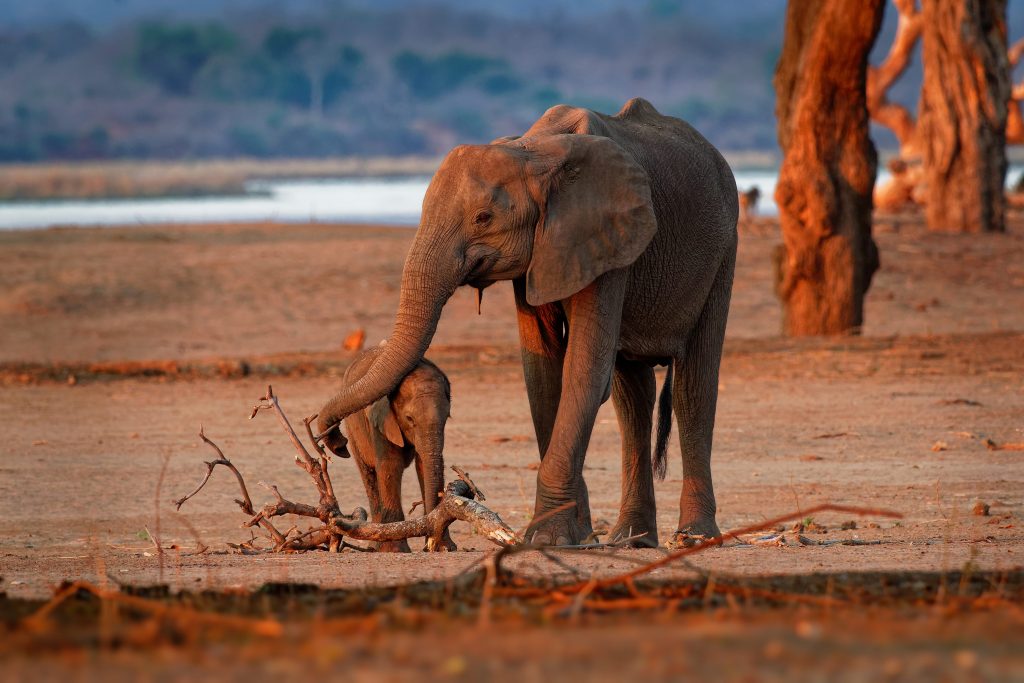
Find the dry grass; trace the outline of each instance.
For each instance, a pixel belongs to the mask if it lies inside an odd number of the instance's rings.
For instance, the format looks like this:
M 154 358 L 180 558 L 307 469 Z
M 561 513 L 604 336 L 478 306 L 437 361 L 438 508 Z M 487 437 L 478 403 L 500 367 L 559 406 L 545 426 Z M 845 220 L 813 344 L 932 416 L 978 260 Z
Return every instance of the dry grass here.
M 244 192 L 246 181 L 262 179 L 425 175 L 433 173 L 439 161 L 435 157 L 353 157 L 322 159 L 264 160 L 252 159 L 233 159 L 194 161 L 107 161 L 53 164 L 22 164 L 0 165 L 0 200 L 76 199 L 97 198 L 188 196 L 235 194 Z

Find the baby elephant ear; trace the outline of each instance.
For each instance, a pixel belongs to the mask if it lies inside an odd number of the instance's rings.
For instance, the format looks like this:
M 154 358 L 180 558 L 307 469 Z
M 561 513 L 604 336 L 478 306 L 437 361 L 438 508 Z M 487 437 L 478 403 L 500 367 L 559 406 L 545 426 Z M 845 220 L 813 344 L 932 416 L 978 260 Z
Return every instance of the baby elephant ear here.
M 603 273 L 630 265 L 643 253 L 657 230 L 648 176 L 630 155 L 610 138 L 588 135 L 566 134 L 535 138 L 523 144 L 530 155 L 528 175 L 542 212 L 536 229 L 531 260 L 526 276 L 526 293 L 529 304 L 539 305 L 566 298 L 585 288 Z
M 405 443 L 404 438 L 397 420 L 392 410 L 388 396 L 384 396 L 367 408 L 367 415 L 371 426 L 381 434 L 390 442 L 396 446 L 403 447 Z

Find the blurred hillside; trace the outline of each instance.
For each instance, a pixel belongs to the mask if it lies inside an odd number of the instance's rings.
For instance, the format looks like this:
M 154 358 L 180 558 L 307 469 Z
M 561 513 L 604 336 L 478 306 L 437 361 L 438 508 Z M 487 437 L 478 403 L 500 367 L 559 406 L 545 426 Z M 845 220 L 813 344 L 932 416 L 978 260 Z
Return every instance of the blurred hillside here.
M 782 36 L 784 4 L 781 0 L 726 2 L 651 0 L 476 2 L 396 0 L 291 0 L 286 6 L 243 0 L 5 0 L 0 30 L 0 161 L 100 158 L 303 157 L 442 153 L 458 142 L 478 142 L 524 130 L 547 106 L 566 101 L 613 114 L 631 96 L 645 96 L 664 112 L 686 118 L 724 150 L 775 150 L 772 75 Z M 912 73 L 893 97 L 913 102 L 917 96 Z M 880 45 L 887 46 L 895 14 L 891 12 Z

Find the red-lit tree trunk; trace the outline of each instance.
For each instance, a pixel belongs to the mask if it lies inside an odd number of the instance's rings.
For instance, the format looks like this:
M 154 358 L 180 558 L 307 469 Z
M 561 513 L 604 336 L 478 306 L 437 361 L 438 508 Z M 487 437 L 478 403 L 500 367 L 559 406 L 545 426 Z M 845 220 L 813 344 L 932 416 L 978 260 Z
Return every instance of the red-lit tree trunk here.
M 923 149 L 927 223 L 930 229 L 959 232 L 1005 231 L 1005 197 L 1007 105 L 1010 99 L 1010 80 L 1005 21 L 1006 0 L 923 0 L 923 58 L 924 76 L 918 122 L 920 138 Z
M 857 331 L 863 322 L 863 301 L 879 259 L 871 234 L 872 193 L 877 169 L 877 156 L 869 135 L 866 89 L 867 58 L 880 27 L 884 0 L 794 0 L 788 4 L 783 49 L 775 74 L 778 135 L 783 157 L 776 193 L 784 244 L 777 256 L 777 292 L 784 307 L 784 332 L 791 335 L 847 334 Z

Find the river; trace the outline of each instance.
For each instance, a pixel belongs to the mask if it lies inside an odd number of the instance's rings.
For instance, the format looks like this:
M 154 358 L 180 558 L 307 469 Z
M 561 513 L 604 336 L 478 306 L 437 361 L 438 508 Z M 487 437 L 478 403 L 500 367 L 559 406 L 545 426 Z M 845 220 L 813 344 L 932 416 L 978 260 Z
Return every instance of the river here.
M 289 181 L 255 181 L 249 184 L 245 195 L 177 198 L 26 201 L 0 202 L 0 229 L 26 229 L 62 226 L 113 226 L 216 222 L 350 222 L 414 226 L 418 223 L 423 195 L 429 181 L 428 176 L 396 179 L 369 178 Z M 755 185 L 761 189 L 760 215 L 774 215 L 777 210 L 772 198 L 777 175 L 774 171 L 741 170 L 736 172 L 737 185 L 742 190 Z M 1016 181 L 1024 167 L 1013 167 L 1007 181 Z M 882 171 L 879 180 L 883 181 L 888 173 Z

